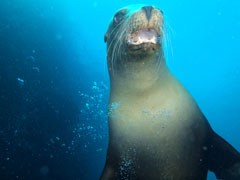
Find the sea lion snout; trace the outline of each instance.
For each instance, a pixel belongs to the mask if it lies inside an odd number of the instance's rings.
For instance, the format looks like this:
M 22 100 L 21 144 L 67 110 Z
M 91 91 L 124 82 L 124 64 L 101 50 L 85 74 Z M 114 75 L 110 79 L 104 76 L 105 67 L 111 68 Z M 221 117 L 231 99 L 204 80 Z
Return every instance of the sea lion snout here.
M 161 41 L 163 34 L 163 29 L 162 31 L 163 23 L 163 17 L 162 13 L 159 9 L 152 6 L 142 6 L 140 9 L 133 14 L 129 21 L 127 37 L 126 36 L 128 52 L 131 54 L 136 54 L 134 55 L 143 54 L 151 54 L 158 50 L 159 50 L 162 45 Z

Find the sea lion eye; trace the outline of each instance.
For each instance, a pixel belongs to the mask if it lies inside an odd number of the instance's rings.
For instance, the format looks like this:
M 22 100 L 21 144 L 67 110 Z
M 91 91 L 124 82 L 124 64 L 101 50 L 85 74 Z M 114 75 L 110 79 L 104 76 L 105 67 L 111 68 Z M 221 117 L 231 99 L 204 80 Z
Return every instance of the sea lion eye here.
M 114 21 L 115 23 L 119 23 L 123 18 L 125 14 L 125 12 L 121 11 L 117 13 L 114 17 Z

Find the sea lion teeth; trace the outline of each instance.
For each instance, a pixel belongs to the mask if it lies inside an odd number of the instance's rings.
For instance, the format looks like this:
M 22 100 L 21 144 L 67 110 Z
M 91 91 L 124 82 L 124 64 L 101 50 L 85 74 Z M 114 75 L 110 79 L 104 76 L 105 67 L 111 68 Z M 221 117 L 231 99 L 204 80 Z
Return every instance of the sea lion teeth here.
M 147 29 L 143 29 L 141 30 L 140 30 L 132 34 L 128 39 L 128 43 L 130 44 L 137 45 L 145 43 L 149 43 L 156 44 L 158 43 L 157 38 L 158 40 L 158 36 L 156 32 L 157 31 Z

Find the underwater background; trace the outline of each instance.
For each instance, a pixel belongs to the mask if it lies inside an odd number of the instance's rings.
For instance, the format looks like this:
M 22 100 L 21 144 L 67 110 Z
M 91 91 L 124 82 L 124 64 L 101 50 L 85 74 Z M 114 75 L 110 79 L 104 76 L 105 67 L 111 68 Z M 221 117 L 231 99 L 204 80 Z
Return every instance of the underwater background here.
M 239 46 L 240 42 L 240 2 L 233 0 L 204 0 L 200 1 L 182 0 L 125 0 L 119 1 L 101 0 L 0 0 L 0 180 L 36 180 L 40 179 L 59 180 L 98 180 L 104 166 L 108 141 L 107 109 L 109 88 L 109 81 L 106 60 L 106 45 L 103 40 L 104 34 L 112 17 L 117 10 L 130 4 L 152 4 L 163 10 L 167 32 L 167 41 L 165 52 L 167 63 L 173 73 L 191 93 L 215 131 L 240 151 L 240 52 Z M 215 176 L 210 172 L 208 180 L 216 180 Z

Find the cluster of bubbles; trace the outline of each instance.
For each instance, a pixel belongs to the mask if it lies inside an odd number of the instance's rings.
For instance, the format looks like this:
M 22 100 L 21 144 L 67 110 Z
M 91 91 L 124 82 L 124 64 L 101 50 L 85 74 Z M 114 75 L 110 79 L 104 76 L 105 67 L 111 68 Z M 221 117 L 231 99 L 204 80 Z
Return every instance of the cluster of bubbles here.
M 77 119 L 77 123 L 71 126 L 72 130 L 71 131 L 71 140 L 67 140 L 63 137 L 57 136 L 50 138 L 48 144 L 49 147 L 59 151 L 59 147 L 67 154 L 72 155 L 76 153 L 88 153 L 92 152 L 103 153 L 103 150 L 106 149 L 103 142 L 107 141 L 108 132 L 107 113 L 107 105 L 108 88 L 105 83 L 101 82 L 98 83 L 94 81 L 91 90 L 86 93 L 78 91 L 78 97 L 80 105 L 79 108 L 79 113 Z M 49 154 L 50 158 L 54 158 L 54 154 Z
M 120 157 L 121 161 L 120 159 L 119 170 L 119 172 L 122 178 L 123 176 L 124 178 L 125 179 L 130 179 L 136 175 L 135 172 L 134 162 L 136 157 L 136 150 L 133 148 L 129 148 L 126 152 L 121 155 Z
M 108 133 L 107 124 L 107 109 L 108 103 L 107 99 L 108 93 L 108 89 L 107 85 L 103 82 L 93 82 L 92 89 L 91 87 L 92 92 L 84 93 L 80 91 L 78 93 L 83 104 L 80 109 L 79 118 L 79 123 L 74 127 L 72 131 L 73 135 L 73 139 L 71 143 L 72 146 L 77 143 L 78 145 L 81 140 L 81 143 L 82 149 L 86 149 L 87 152 L 89 147 L 97 144 L 97 142 L 101 142 L 105 139 L 107 139 Z M 99 147 L 95 148 L 95 152 L 99 152 L 103 150 L 103 149 L 99 143 Z

